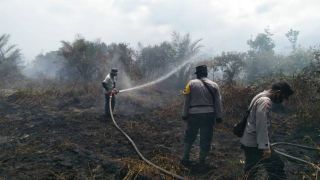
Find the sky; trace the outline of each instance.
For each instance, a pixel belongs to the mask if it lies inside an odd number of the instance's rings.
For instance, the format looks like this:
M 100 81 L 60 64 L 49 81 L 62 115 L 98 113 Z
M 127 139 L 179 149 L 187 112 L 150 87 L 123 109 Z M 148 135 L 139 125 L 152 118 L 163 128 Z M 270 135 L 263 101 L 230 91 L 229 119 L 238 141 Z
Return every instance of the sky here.
M 291 48 L 285 34 L 290 28 L 300 31 L 298 43 L 305 47 L 320 45 L 320 0 L 314 0 L 186 0 L 0 0 L 0 34 L 10 34 L 10 44 L 16 44 L 21 50 L 25 60 L 30 61 L 38 54 L 56 50 L 60 47 L 62 40 L 72 42 L 79 35 L 91 41 L 99 39 L 107 44 L 114 42 L 118 43 L 123 42 L 127 43 L 132 47 L 136 47 L 138 43 L 147 46 L 170 40 L 172 32 L 189 33 L 193 40 L 202 39 L 201 43 L 203 47 L 201 53 L 212 56 L 225 51 L 244 51 L 248 50 L 247 40 L 254 37 L 268 27 L 273 36 L 277 51 L 284 52 Z

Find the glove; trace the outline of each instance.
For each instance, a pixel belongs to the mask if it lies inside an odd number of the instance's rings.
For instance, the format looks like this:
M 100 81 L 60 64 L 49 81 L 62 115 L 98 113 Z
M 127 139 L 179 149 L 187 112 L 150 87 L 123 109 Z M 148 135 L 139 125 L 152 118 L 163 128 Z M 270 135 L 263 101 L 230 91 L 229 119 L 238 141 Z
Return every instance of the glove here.
M 220 122 L 221 124 L 223 120 L 221 119 L 223 118 L 217 118 L 216 121 L 219 125 Z
M 182 116 L 182 120 L 186 121 L 188 118 L 187 116 Z
M 114 88 L 112 91 L 112 94 L 118 94 L 119 92 L 120 91 Z

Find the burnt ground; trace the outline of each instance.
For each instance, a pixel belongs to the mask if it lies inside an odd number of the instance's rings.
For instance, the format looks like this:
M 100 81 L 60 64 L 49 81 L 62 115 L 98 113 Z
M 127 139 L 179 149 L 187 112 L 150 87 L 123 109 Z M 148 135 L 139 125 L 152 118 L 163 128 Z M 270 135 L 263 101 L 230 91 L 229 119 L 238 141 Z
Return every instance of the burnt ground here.
M 65 96 L 41 95 L 36 94 L 28 95 L 16 93 L 2 94 L 0 100 L 0 179 L 136 179 L 172 179 L 147 165 L 140 160 L 130 144 L 125 138 L 113 125 L 111 121 L 102 115 L 103 110 L 101 101 L 90 104 L 87 98 L 75 98 L 71 95 Z M 156 164 L 189 179 L 242 179 L 243 155 L 239 146 L 239 139 L 233 136 L 230 131 L 231 125 L 226 118 L 223 124 L 215 126 L 212 150 L 208 158 L 211 167 L 205 170 L 199 170 L 196 166 L 190 169 L 179 165 L 182 152 L 185 123 L 180 119 L 181 97 L 176 97 L 164 106 L 158 107 L 151 105 L 137 105 L 136 100 L 131 97 L 123 98 L 119 97 L 115 117 L 120 126 L 131 136 L 144 156 L 151 160 Z M 314 170 L 304 165 L 286 161 L 288 177 L 291 179 L 312 178 Z M 295 137 L 286 130 L 291 127 L 281 125 L 282 130 L 277 131 L 274 138 L 284 141 L 288 140 L 303 141 L 306 137 Z M 319 154 L 306 154 L 307 152 L 290 148 L 287 151 L 319 163 Z M 198 151 L 197 141 L 191 155 L 192 159 L 196 160 Z

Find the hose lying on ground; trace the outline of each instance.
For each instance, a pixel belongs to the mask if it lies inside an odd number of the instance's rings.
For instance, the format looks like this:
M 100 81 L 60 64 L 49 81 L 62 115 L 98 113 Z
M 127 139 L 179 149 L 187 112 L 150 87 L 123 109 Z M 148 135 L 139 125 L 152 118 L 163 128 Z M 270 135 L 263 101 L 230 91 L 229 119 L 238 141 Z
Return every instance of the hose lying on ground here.
M 302 159 L 297 157 L 292 156 L 278 150 L 274 149 L 275 152 L 287 158 L 292 159 L 297 161 L 302 162 L 309 165 L 314 168 L 315 168 L 316 172 L 316 176 L 315 180 L 318 180 L 320 169 L 320 167 L 317 165 L 313 163 Z M 306 146 L 291 143 L 281 142 L 276 142 L 271 144 L 272 147 L 280 145 L 285 145 L 298 147 L 303 149 L 312 150 L 320 151 L 320 149 L 318 148 L 317 148 Z
M 164 173 L 178 179 L 182 180 L 184 179 L 183 177 L 166 170 L 156 165 L 144 157 L 137 147 L 133 140 L 129 137 L 129 135 L 120 128 L 116 122 L 113 115 L 111 103 L 112 98 L 112 94 L 109 99 L 109 109 L 111 117 L 112 120 L 116 128 L 129 140 L 131 144 L 134 148 L 135 150 L 142 160 Z

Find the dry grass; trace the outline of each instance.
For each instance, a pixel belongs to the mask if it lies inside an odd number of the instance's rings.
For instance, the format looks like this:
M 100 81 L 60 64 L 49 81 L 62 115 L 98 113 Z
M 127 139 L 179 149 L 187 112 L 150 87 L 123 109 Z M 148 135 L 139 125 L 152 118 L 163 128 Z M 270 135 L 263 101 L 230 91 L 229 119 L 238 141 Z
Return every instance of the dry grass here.
M 164 174 L 157 169 L 152 166 L 141 160 L 129 158 L 126 158 L 122 160 L 126 163 L 127 172 L 124 178 L 122 179 L 127 180 L 136 179 L 140 177 L 145 177 L 154 178 L 159 179 L 157 178 L 164 179 L 172 180 L 175 179 L 171 176 Z M 178 164 L 177 161 L 170 157 L 158 154 L 152 158 L 151 157 L 151 162 L 175 174 L 184 174 L 187 169 L 186 169 Z

